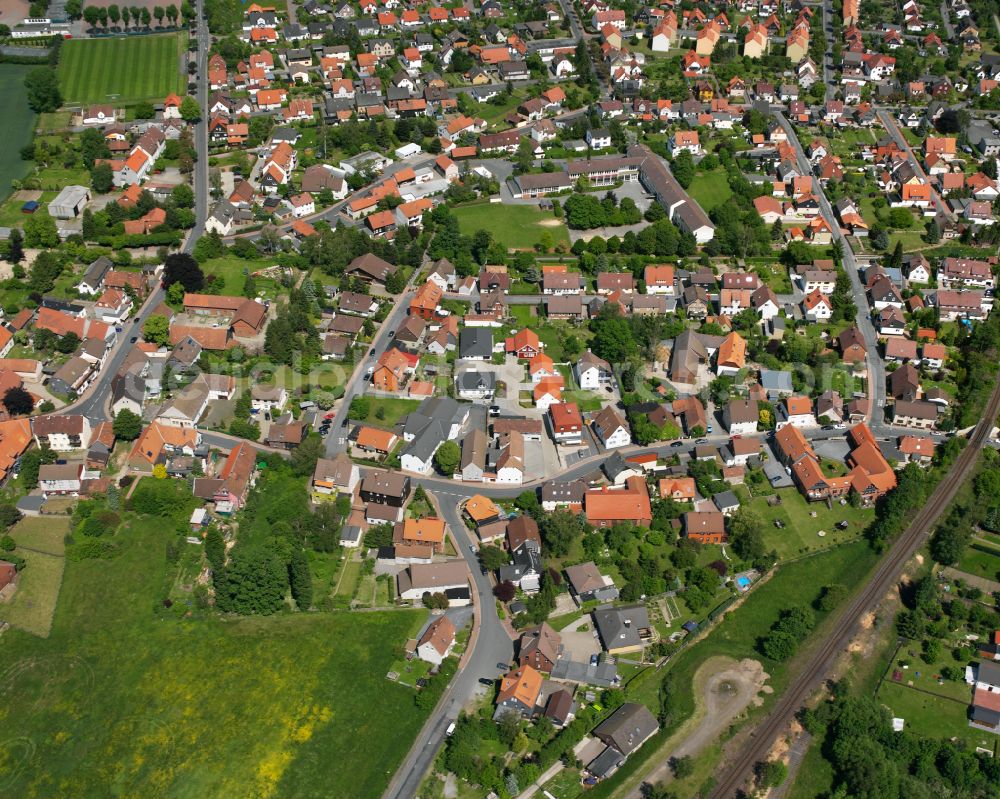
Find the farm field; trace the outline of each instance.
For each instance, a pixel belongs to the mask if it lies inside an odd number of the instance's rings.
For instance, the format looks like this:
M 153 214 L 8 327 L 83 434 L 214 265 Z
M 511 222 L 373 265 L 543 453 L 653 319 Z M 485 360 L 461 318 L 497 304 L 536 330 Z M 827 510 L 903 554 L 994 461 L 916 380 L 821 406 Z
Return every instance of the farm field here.
M 160 101 L 171 92 L 183 93 L 186 83 L 185 78 L 181 73 L 181 56 L 187 45 L 187 35 L 179 33 L 151 36 L 67 41 L 61 51 L 58 72 L 64 101 L 67 105 L 105 102 L 128 103 L 145 100 Z
M 4 96 L 6 103 L 6 111 L 0 120 L 0 136 L 5 144 L 0 153 L 0 200 L 7 197 L 12 190 L 12 181 L 19 179 L 27 173 L 29 163 L 20 159 L 20 150 L 30 142 L 36 117 L 27 104 L 27 92 L 24 86 L 24 77 L 33 67 L 28 65 L 0 64 L 0 96 Z
M 562 243 L 568 246 L 569 238 L 565 225 L 550 213 L 529 205 L 519 205 L 479 203 L 454 208 L 453 212 L 458 219 L 463 233 L 472 236 L 477 230 L 484 229 L 491 233 L 494 239 L 510 249 L 532 249 L 539 241 L 543 231 L 549 232 L 552 246 Z
M 377 796 L 382 792 L 426 715 L 413 701 L 413 690 L 384 679 L 400 645 L 420 628 L 425 612 L 279 614 L 273 617 L 187 620 L 175 615 L 155 615 L 174 569 L 166 560 L 166 531 L 160 519 L 136 520 L 114 539 L 122 551 L 112 559 L 68 561 L 51 635 L 45 640 L 13 628 L 5 634 L 0 666 L 7 692 L 0 714 L 8 745 L 0 751 L 5 796 Z M 344 740 L 363 753 L 347 770 L 329 767 L 343 752 Z

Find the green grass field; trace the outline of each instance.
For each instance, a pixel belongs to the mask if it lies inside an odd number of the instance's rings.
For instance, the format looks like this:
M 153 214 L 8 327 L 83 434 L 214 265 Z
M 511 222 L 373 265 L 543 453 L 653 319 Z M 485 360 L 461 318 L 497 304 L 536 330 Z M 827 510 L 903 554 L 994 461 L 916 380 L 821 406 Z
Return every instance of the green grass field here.
M 994 548 L 982 542 L 975 541 L 966 547 L 956 567 L 960 570 L 973 575 L 991 580 L 1000 580 L 1000 548 Z
M 904 719 L 906 729 L 915 734 L 935 739 L 956 738 L 966 741 L 971 747 L 980 746 L 992 748 L 997 740 L 994 735 L 968 727 L 968 703 L 922 693 L 907 686 L 887 681 L 879 689 L 878 700 L 889 708 L 893 715 Z
M 36 116 L 27 106 L 27 94 L 24 84 L 24 77 L 34 67 L 27 65 L 0 64 L 0 96 L 4 96 L 6 103 L 6 110 L 0 121 L 0 136 L 6 145 L 0 151 L 0 199 L 6 198 L 12 189 L 12 181 L 22 178 L 28 171 L 29 162 L 20 159 L 20 150 L 31 141 Z
M 374 397 L 370 398 L 369 411 L 365 419 L 359 421 L 390 430 L 396 423 L 415 410 L 420 404 L 420 400 Z M 380 408 L 382 412 L 381 419 L 378 415 Z
M 585 794 L 596 799 L 608 799 L 625 780 L 645 770 L 644 766 L 656 755 L 665 756 L 660 747 L 695 710 L 691 687 L 699 667 L 711 657 L 750 658 L 761 661 L 769 677 L 768 684 L 774 692 L 763 695 L 762 710 L 753 710 L 753 714 L 767 711 L 787 685 L 790 677 L 789 663 L 770 661 L 756 649 L 756 641 L 769 630 L 784 609 L 798 605 L 809 605 L 817 599 L 824 585 L 838 582 L 853 589 L 864 578 L 877 558 L 865 542 L 857 542 L 782 566 L 770 580 L 754 589 L 743 605 L 728 615 L 709 635 L 674 658 L 662 670 L 648 669 L 626 687 L 627 699 L 645 704 L 655 712 L 659 709 L 660 689 L 663 679 L 670 674 L 677 692 L 677 723 L 663 729 L 623 766 L 614 777 Z M 799 650 L 805 652 L 831 630 L 829 614 L 817 612 L 817 627 L 810 639 Z M 715 763 L 722 754 L 716 746 L 707 754 Z
M 144 519 L 128 527 L 115 538 L 122 551 L 114 559 L 68 562 L 51 636 L 43 640 L 12 628 L 5 635 L 0 667 L 5 694 L 0 713 L 6 743 L 0 750 L 3 795 L 28 797 L 85 796 L 248 796 L 265 797 L 342 796 L 373 797 L 381 794 L 427 714 L 415 706 L 412 689 L 385 680 L 397 648 L 419 628 L 424 612 L 279 614 L 273 617 L 184 619 L 179 615 L 155 613 L 174 570 L 166 561 L 166 533 L 159 519 Z M 345 740 L 356 754 L 349 768 L 330 767 L 345 757 Z
M 173 33 L 163 35 L 107 39 L 71 40 L 66 42 L 61 51 L 58 70 L 61 89 L 65 104 L 76 104 L 109 102 L 124 103 L 161 100 L 171 92 L 183 93 L 187 82 L 181 71 L 181 56 L 187 45 L 187 34 Z
M 454 208 L 453 212 L 458 219 L 463 233 L 470 235 L 481 229 L 488 230 L 498 242 L 510 249 L 532 249 L 539 242 L 543 231 L 548 231 L 552 246 L 562 243 L 569 245 L 568 231 L 562 222 L 555 219 L 551 213 L 543 211 L 534 206 L 501 204 L 478 203 Z
M 728 182 L 728 176 L 722 167 L 706 173 L 698 172 L 686 192 L 707 212 L 727 202 L 732 195 Z
M 64 518 L 25 517 L 10 532 L 17 545 L 16 554 L 25 559 L 26 565 L 20 574 L 17 591 L 9 602 L 0 606 L 0 618 L 16 627 L 38 636 L 45 637 L 49 634 L 63 578 L 65 545 L 64 538 L 70 529 L 69 520 Z
M 789 488 L 776 491 L 783 503 L 773 507 L 768 505 L 765 497 L 755 497 L 751 502 L 752 509 L 758 512 L 765 521 L 764 538 L 767 547 L 775 549 L 782 560 L 859 537 L 874 515 L 874 511 L 835 503 L 832 510 L 822 503 L 808 503 L 795 488 Z M 843 519 L 849 522 L 848 529 L 841 531 L 834 526 Z M 774 526 L 774 520 L 780 520 L 784 525 L 781 529 Z M 826 535 L 820 538 L 817 533 L 825 529 Z

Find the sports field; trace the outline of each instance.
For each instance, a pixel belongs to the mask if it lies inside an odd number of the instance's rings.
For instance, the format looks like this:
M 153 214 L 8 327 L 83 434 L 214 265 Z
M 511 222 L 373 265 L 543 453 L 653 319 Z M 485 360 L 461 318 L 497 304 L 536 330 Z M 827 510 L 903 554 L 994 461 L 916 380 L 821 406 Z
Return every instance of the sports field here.
M 66 41 L 61 50 L 58 72 L 64 101 L 68 105 L 109 102 L 123 103 L 161 100 L 171 92 L 182 93 L 187 82 L 181 71 L 181 56 L 187 45 L 187 33 L 174 33 L 163 35 Z

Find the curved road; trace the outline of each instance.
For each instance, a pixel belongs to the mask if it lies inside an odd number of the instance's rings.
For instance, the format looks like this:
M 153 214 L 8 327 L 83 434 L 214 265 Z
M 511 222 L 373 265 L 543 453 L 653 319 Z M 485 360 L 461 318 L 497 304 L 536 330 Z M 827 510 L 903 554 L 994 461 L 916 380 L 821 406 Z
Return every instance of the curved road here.
M 711 799 L 727 799 L 738 795 L 755 764 L 765 759 L 774 741 L 787 727 L 794 715 L 825 678 L 837 658 L 850 642 L 862 617 L 881 600 L 898 581 L 905 565 L 924 543 L 933 527 L 945 511 L 966 477 L 974 466 L 980 450 L 986 441 L 1000 409 L 1000 383 L 998 381 L 980 421 L 971 435 L 969 444 L 960 455 L 906 530 L 899 536 L 882 560 L 866 586 L 839 615 L 836 631 L 824 642 L 789 686 L 770 714 L 752 733 L 748 744 L 721 774 L 718 783 L 710 795 Z
M 471 536 L 461 518 L 457 499 L 438 491 L 436 486 L 425 485 L 438 499 L 441 512 L 452 531 L 461 555 L 468 564 L 477 596 L 478 614 L 467 662 L 455 676 L 449 688 L 413 743 L 406 759 L 397 770 L 383 797 L 387 799 L 409 799 L 416 796 L 420 785 L 445 739 L 447 727 L 456 720 L 465 703 L 477 695 L 492 694 L 493 688 L 482 685 L 477 681 L 482 678 L 493 680 L 506 671 L 497 664 L 509 664 L 514 657 L 513 642 L 497 614 L 490 578 L 482 574 Z

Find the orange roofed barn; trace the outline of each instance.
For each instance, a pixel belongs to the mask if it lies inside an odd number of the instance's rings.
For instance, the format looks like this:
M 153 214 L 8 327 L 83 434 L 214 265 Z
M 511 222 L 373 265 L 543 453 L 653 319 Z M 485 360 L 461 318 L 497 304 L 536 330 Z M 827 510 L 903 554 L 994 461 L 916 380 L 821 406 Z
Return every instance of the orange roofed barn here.
M 584 508 L 588 523 L 598 527 L 609 527 L 619 523 L 623 523 L 648 527 L 652 521 L 651 505 L 645 481 L 639 477 L 631 477 L 626 480 L 625 489 L 605 487 L 586 491 L 584 498 Z

